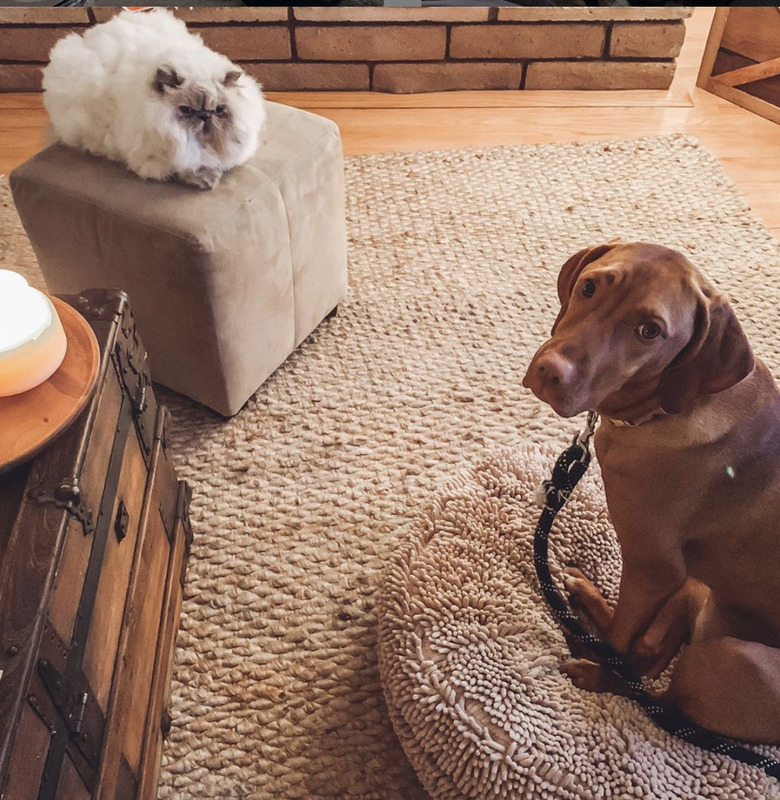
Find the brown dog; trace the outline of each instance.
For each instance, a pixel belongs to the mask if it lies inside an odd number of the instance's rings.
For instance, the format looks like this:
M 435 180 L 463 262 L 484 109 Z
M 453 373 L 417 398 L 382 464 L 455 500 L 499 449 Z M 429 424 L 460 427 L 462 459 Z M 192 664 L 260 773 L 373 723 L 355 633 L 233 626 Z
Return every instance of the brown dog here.
M 647 676 L 658 677 L 683 645 L 666 697 L 699 725 L 729 736 L 753 742 L 780 743 L 780 394 L 766 366 L 755 357 L 728 302 L 681 253 L 653 244 L 619 242 L 580 251 L 563 266 L 557 282 L 561 308 L 550 338 L 537 352 L 522 383 L 565 418 L 594 408 L 603 417 L 594 439 L 610 513 L 621 546 L 623 567 L 617 604 L 613 612 L 595 586 L 576 569 L 566 569 L 566 588 L 605 638 Z M 610 673 L 589 660 L 578 659 L 563 666 L 577 686 L 596 691 L 619 691 Z

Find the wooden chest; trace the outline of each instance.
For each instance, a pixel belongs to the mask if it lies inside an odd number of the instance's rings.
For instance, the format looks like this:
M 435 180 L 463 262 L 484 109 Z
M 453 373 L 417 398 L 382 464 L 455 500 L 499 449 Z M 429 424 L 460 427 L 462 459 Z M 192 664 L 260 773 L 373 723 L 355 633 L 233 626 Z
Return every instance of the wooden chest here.
M 182 583 L 191 537 L 188 519 L 189 493 L 186 484 L 177 480 L 166 446 L 167 411 L 155 401 L 142 347 L 126 297 L 117 291 L 96 290 L 64 299 L 79 310 L 94 328 L 102 353 L 96 394 L 76 423 L 34 460 L 0 477 L 0 797 L 4 800 L 131 800 L 157 797 L 162 741 L 170 724 L 168 705 L 174 643 L 180 614 Z

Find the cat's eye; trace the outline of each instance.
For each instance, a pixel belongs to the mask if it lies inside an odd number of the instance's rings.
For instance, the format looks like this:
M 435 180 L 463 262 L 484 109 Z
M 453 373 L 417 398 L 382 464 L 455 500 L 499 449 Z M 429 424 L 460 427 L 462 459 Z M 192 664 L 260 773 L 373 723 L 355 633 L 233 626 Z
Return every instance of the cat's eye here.
M 190 107 L 185 105 L 180 105 L 179 107 L 179 111 L 183 114 L 188 116 L 192 114 L 194 110 Z
M 595 281 L 591 279 L 586 279 L 583 285 L 582 292 L 583 296 L 588 297 L 592 297 L 595 293 L 596 289 L 596 285 Z
M 226 111 L 226 106 L 224 105 L 217 105 L 215 109 L 216 114 L 220 116 L 224 115 Z
M 638 330 L 639 335 L 644 339 L 649 340 L 656 338 L 661 332 L 660 326 L 654 322 L 648 322 L 639 327 Z

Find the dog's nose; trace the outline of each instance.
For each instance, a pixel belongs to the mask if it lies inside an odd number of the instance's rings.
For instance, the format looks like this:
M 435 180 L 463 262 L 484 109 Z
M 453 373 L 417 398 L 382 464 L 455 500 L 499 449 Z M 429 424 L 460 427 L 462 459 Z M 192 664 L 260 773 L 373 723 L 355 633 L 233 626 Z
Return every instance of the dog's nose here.
M 550 351 L 539 358 L 536 364 L 536 372 L 543 385 L 552 385 L 564 387 L 571 385 L 575 378 L 576 368 L 572 362 L 560 354 L 554 351 Z

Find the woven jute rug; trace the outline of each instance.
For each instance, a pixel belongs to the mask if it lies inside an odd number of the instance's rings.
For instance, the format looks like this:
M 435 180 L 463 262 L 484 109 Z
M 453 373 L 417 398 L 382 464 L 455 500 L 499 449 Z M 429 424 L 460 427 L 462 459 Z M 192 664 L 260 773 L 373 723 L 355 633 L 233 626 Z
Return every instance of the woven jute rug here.
M 777 282 L 780 259 L 776 242 L 749 210 L 715 159 L 692 138 L 676 137 L 596 144 L 540 146 L 360 157 L 347 160 L 350 291 L 337 316 L 324 323 L 263 386 L 236 417 L 227 421 L 172 393 L 160 392 L 173 411 L 172 441 L 180 473 L 192 483 L 195 542 L 188 572 L 173 689 L 173 727 L 165 750 L 160 798 L 180 800 L 306 798 L 410 800 L 425 797 L 390 725 L 381 690 L 376 657 L 376 596 L 386 567 L 438 487 L 490 449 L 565 443 L 579 423 L 560 421 L 520 385 L 529 357 L 548 334 L 557 310 L 555 282 L 560 264 L 579 248 L 618 237 L 654 241 L 681 249 L 730 295 L 755 348 L 777 374 L 780 356 L 774 341 L 780 322 Z M 41 284 L 4 183 L 0 224 L 0 265 L 21 269 Z

